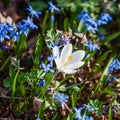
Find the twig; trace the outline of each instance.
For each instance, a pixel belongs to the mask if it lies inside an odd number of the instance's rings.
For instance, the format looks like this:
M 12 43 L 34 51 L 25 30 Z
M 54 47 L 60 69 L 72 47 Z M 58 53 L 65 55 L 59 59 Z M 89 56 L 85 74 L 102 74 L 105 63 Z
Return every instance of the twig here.
M 8 96 L 0 96 L 0 98 L 7 99 L 12 99 L 12 97 Z M 18 97 L 14 97 L 14 99 L 23 100 L 24 100 L 24 98 Z

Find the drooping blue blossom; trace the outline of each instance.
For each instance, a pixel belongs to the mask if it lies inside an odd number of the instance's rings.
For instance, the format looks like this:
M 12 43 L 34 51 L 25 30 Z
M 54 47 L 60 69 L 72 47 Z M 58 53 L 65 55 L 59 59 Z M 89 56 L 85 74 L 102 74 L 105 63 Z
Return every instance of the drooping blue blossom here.
M 99 19 L 96 19 L 96 22 L 99 26 L 108 24 L 109 21 L 112 21 L 112 17 L 107 13 L 102 13 L 101 12 L 100 17 Z
M 2 50 L 6 50 L 8 47 L 5 45 L 4 44 L 1 48 Z
M 104 40 L 105 36 L 106 35 L 100 34 L 98 36 L 99 40 Z
M 114 59 L 110 66 L 108 68 L 109 72 L 112 73 L 113 73 L 114 70 L 116 70 L 120 69 L 120 62 L 117 58 L 115 59 Z
M 63 93 L 55 92 L 54 96 L 53 94 L 53 99 L 57 100 L 60 104 L 61 106 L 62 104 L 67 102 L 69 97 Z
M 100 50 L 100 49 L 97 44 L 93 44 L 91 40 L 87 41 L 84 45 L 88 48 L 90 52 L 92 52 L 96 50 Z
M 40 86 L 44 86 L 45 84 L 45 80 L 44 79 L 40 81 L 39 84 Z
M 33 17 L 39 18 L 39 15 L 43 14 L 41 13 L 43 12 L 38 12 L 34 10 L 31 6 L 29 6 L 25 9 L 29 12 L 29 16 L 35 18 Z
M 42 120 L 40 118 L 36 118 L 36 120 Z
M 54 10 L 60 12 L 60 9 L 53 4 L 51 0 L 50 2 L 47 3 L 50 5 L 49 10 L 54 11 Z
M 44 72 L 54 72 L 54 70 L 52 69 L 50 64 L 46 65 L 43 63 L 41 63 L 41 66 L 44 70 Z
M 53 67 L 53 62 L 56 57 L 57 56 L 52 55 L 47 58 L 47 59 L 50 63 L 50 67 Z
M 88 59 L 90 57 L 90 53 L 85 55 L 85 59 Z

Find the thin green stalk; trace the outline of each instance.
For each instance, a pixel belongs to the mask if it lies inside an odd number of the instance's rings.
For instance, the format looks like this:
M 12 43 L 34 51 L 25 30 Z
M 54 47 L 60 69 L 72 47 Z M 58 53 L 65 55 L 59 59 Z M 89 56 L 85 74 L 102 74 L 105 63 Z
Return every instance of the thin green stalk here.
M 16 86 L 17 78 L 19 73 L 19 69 L 18 69 L 16 74 L 13 80 L 12 91 L 12 106 L 14 106 L 15 94 Z

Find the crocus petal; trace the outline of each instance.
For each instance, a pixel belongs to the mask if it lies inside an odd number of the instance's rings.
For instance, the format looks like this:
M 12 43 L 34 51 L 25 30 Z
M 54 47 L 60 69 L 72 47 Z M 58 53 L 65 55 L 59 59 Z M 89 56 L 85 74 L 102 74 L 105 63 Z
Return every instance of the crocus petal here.
M 53 54 L 55 57 L 55 61 L 57 64 L 57 60 L 59 59 L 59 49 L 56 45 L 53 49 Z
M 77 71 L 78 70 L 67 69 L 63 69 L 63 72 L 70 74 L 76 73 Z
M 85 63 L 81 61 L 78 62 L 76 62 L 72 64 L 67 65 L 65 68 L 66 69 L 77 69 L 83 65 Z
M 70 44 L 66 44 L 68 45 L 65 45 L 61 53 L 60 60 L 61 62 L 65 62 L 67 59 L 70 54 L 71 56 L 72 50 L 72 45 Z
M 58 71 L 60 68 L 61 70 L 61 66 L 62 66 L 61 62 L 59 58 L 59 47 L 55 46 L 53 49 L 53 54 L 55 57 L 55 59 L 54 59 L 57 66 Z
M 74 52 L 70 55 L 72 56 L 72 60 L 69 60 L 67 64 L 68 65 L 75 63 L 83 59 L 85 55 L 85 51 L 81 50 L 79 50 Z

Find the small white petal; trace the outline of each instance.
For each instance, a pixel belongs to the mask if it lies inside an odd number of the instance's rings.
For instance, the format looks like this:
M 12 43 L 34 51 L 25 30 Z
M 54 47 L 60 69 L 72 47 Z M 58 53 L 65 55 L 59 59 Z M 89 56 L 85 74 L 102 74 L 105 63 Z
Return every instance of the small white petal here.
M 67 65 L 65 68 L 68 69 L 77 69 L 83 65 L 85 63 L 81 61 L 78 62 L 76 62 L 72 64 Z
M 67 46 L 66 44 L 62 50 L 60 58 L 61 62 L 65 62 L 67 59 L 70 54 L 71 56 L 72 50 L 72 45 L 71 44 L 67 44 Z

